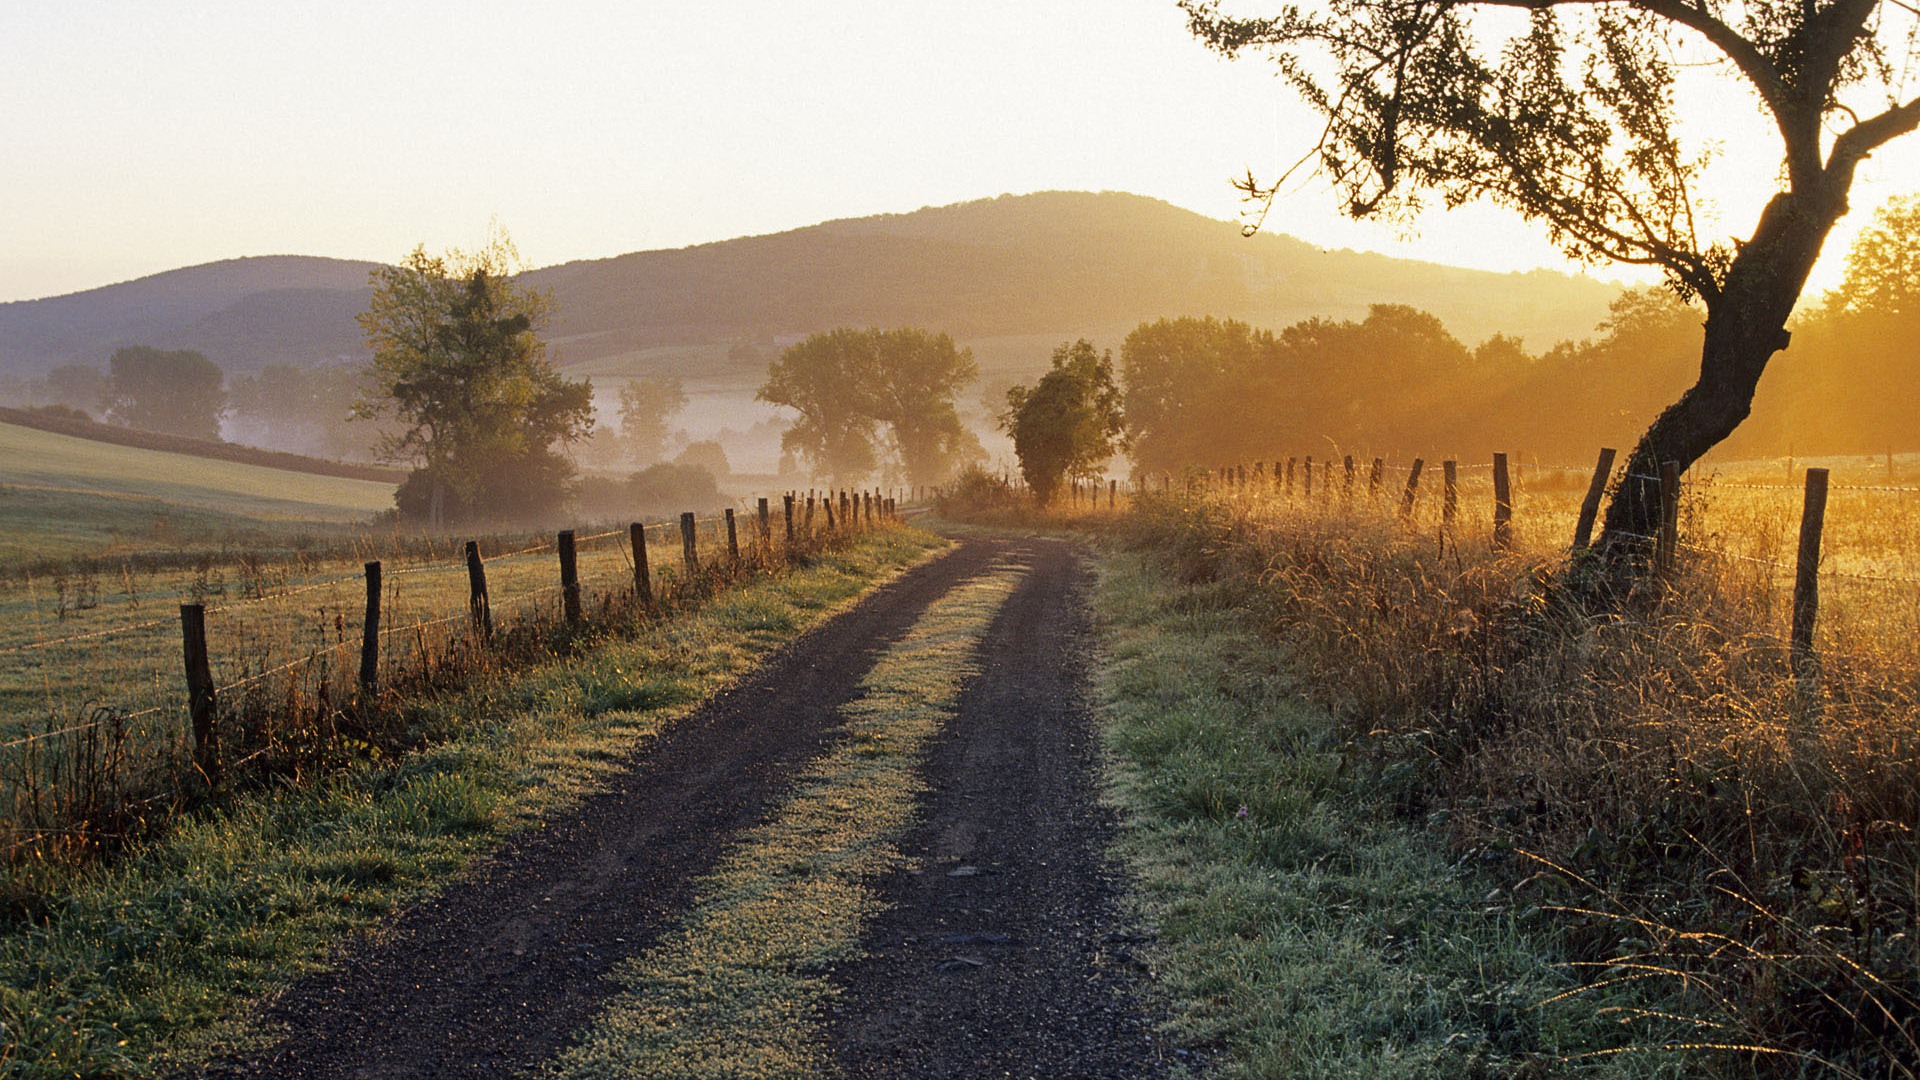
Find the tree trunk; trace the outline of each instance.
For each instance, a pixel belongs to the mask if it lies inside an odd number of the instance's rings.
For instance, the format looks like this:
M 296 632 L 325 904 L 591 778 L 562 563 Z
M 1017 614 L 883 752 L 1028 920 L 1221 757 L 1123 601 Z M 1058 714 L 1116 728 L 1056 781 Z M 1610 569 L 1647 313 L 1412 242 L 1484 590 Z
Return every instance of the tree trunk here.
M 1748 417 L 1759 380 L 1773 354 L 1787 346 L 1786 325 L 1829 230 L 1845 209 L 1845 196 L 1822 193 L 1811 195 L 1778 194 L 1770 201 L 1751 240 L 1738 249 L 1719 295 L 1709 298 L 1699 380 L 1655 420 L 1628 457 L 1625 474 L 1608 506 L 1603 534 L 1595 549 L 1604 565 L 1619 572 L 1644 565 L 1663 520 L 1659 478 L 1662 462 L 1676 462 L 1683 473 Z M 1845 192 L 1846 183 L 1826 187 Z

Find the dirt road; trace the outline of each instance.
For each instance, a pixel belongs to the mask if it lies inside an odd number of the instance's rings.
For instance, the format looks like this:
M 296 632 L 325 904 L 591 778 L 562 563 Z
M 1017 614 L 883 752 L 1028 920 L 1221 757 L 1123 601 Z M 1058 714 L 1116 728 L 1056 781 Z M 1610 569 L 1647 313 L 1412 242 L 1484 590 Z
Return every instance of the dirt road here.
M 521 836 L 434 900 L 396 917 L 387 932 L 348 948 L 330 970 L 302 981 L 262 1010 L 261 1025 L 286 1034 L 270 1049 L 211 1071 L 221 1077 L 495 1077 L 536 1068 L 575 1037 L 613 990 L 604 976 L 621 960 L 653 945 L 692 901 L 693 886 L 735 836 L 773 813 L 794 776 L 835 741 L 843 706 L 876 656 L 905 632 L 928 605 L 1000 558 L 1015 556 L 1032 567 L 981 643 L 980 671 L 926 758 L 924 777 L 931 789 L 902 848 L 921 863 L 873 884 L 889 907 L 866 928 L 865 958 L 834 973 L 844 990 L 831 1024 L 834 1057 L 849 1076 L 953 1076 L 1142 1077 L 1160 1074 L 1160 1044 L 1137 1000 L 1141 980 L 1116 903 L 1118 887 L 1101 853 L 1113 825 L 1094 800 L 1093 728 L 1086 701 L 1086 570 L 1069 545 L 1059 541 L 969 539 L 815 630 L 636 753 L 627 771 L 574 813 Z

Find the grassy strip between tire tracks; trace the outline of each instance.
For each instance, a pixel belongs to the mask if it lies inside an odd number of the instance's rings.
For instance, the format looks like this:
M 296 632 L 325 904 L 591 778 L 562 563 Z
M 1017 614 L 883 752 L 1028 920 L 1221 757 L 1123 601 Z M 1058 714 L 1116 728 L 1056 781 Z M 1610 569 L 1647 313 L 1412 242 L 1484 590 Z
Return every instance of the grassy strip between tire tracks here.
M 360 764 L 307 787 L 251 799 L 222 813 L 184 821 L 168 838 L 128 853 L 109 867 L 80 872 L 46 919 L 6 927 L 0 948 L 0 1074 L 28 1077 L 142 1075 L 191 1066 L 217 1047 L 258 1045 L 272 1036 L 235 1019 L 248 1002 L 314 967 L 333 942 L 420 898 L 504 836 L 576 801 L 621 764 L 630 749 L 697 705 L 774 649 L 945 545 L 938 537 L 911 529 L 882 531 L 844 551 L 824 554 L 810 567 L 721 594 L 702 609 L 648 627 L 632 640 L 619 641 L 422 705 L 461 733 L 451 741 L 400 760 Z
M 1144 919 L 1160 929 L 1153 962 L 1173 1011 L 1177 1036 L 1214 1052 L 1213 1077 L 1683 1076 L 1672 1056 L 1651 1052 L 1621 1053 L 1628 1041 L 1604 992 L 1564 997 L 1575 986 L 1539 913 L 1482 903 L 1490 885 L 1450 857 L 1443 839 L 1389 818 L 1337 744 L 1334 729 L 1289 689 L 1285 663 L 1226 584 L 1179 585 L 1150 556 L 1128 553 L 1104 558 L 1095 600 L 1108 657 L 1099 688 L 1108 714 L 1109 795 L 1125 820 L 1123 851 L 1139 885 Z
M 905 637 L 883 654 L 861 684 L 862 696 L 844 708 L 849 722 L 842 743 L 801 777 L 797 791 L 762 825 L 745 834 L 698 885 L 700 899 L 679 928 L 655 948 L 627 962 L 615 976 L 625 989 L 596 1019 L 584 1038 L 546 1070 L 551 1078 L 805 1078 L 834 1073 L 822 1023 L 836 991 L 829 968 L 857 957 L 862 928 L 878 903 L 867 883 L 883 871 L 904 865 L 895 843 L 910 825 L 922 783 L 917 774 L 926 746 L 953 711 L 979 641 L 1026 570 L 1003 562 L 937 600 Z

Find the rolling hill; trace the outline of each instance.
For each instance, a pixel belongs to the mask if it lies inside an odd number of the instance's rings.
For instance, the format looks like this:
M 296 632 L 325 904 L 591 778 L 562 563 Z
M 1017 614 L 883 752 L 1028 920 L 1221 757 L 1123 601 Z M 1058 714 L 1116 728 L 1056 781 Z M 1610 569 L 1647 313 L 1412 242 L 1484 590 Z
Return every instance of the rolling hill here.
M 678 366 L 683 376 L 729 382 L 760 373 L 712 371 L 730 344 L 753 344 L 761 355 L 796 336 L 839 325 L 919 325 L 948 331 L 964 342 L 995 340 L 1044 367 L 1044 342 L 1086 334 L 1108 345 L 1138 322 L 1176 314 L 1215 314 L 1277 327 L 1309 316 L 1354 317 L 1376 302 L 1406 303 L 1432 311 L 1469 343 L 1497 331 L 1520 335 L 1536 347 L 1592 332 L 1615 288 L 1595 281 L 1554 273 L 1494 274 L 1348 251 L 1325 251 L 1278 233 L 1241 238 L 1238 228 L 1153 199 L 1120 193 L 1054 192 L 988 199 L 908 213 L 835 221 L 777 234 L 571 263 L 531 272 L 530 281 L 554 292 L 560 314 L 554 337 L 560 363 L 604 372 Z M 297 256 L 271 256 L 221 261 L 55 298 L 0 304 L 0 374 L 32 375 L 64 362 L 102 363 L 119 344 L 199 349 L 231 372 L 276 362 L 305 364 L 361 355 L 360 331 L 352 318 L 366 303 L 368 263 Z

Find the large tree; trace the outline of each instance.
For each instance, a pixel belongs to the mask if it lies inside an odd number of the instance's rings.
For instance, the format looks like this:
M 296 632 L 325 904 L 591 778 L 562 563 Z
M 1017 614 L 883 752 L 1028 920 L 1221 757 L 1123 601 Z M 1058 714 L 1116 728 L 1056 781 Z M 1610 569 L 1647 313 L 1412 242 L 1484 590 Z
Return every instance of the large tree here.
M 1682 298 L 1699 300 L 1706 312 L 1698 379 L 1644 432 L 1608 510 L 1603 552 L 1639 551 L 1660 520 L 1656 478 L 1662 461 L 1688 467 L 1745 420 L 1767 361 L 1789 342 L 1785 327 L 1831 227 L 1845 213 L 1856 168 L 1875 149 L 1920 125 L 1920 101 L 1902 83 L 1915 54 L 1914 7 L 1905 0 L 1333 0 L 1252 18 L 1226 14 L 1214 0 L 1180 0 L 1194 34 L 1229 57 L 1250 49 L 1273 55 L 1283 76 L 1326 120 L 1311 159 L 1342 189 L 1352 215 L 1408 213 L 1436 195 L 1446 206 L 1487 198 L 1540 223 L 1573 258 L 1657 267 Z M 1704 236 L 1698 199 L 1705 157 L 1680 137 L 1679 71 L 1711 69 L 1746 86 L 1777 134 L 1780 160 L 1751 163 L 1759 173 L 1778 167 L 1779 185 L 1745 239 Z M 1500 8 L 1521 9 L 1524 20 L 1488 23 L 1483 16 Z M 1243 187 L 1269 203 L 1279 184 L 1262 185 L 1249 176 Z
M 977 376 L 970 350 L 958 348 L 948 335 L 913 329 L 840 329 L 814 334 L 784 351 L 769 367 L 769 378 L 759 391 L 759 399 L 795 409 L 800 418 L 783 435 L 783 449 L 803 455 L 817 472 L 840 482 L 857 482 L 879 466 L 882 434 L 907 484 L 939 484 L 964 462 L 983 456 L 977 439 L 963 426 L 954 405 L 955 394 Z
M 226 408 L 223 369 L 199 352 L 190 350 L 165 351 L 147 346 L 129 346 L 116 349 L 111 358 L 102 404 L 110 421 L 144 430 L 210 440 L 220 438 L 220 420 Z
M 1121 392 L 1115 384 L 1111 353 L 1098 352 L 1088 340 L 1082 339 L 1055 348 L 1050 369 L 1031 387 L 1015 386 L 1007 392 L 1008 407 L 1001 424 L 1012 438 L 1024 478 L 1040 505 L 1051 504 L 1064 480 L 1097 477 L 1099 467 L 1123 445 L 1125 428 Z
M 367 391 L 354 406 L 357 417 L 394 419 L 398 430 L 382 439 L 381 454 L 389 460 L 414 462 L 416 470 L 395 496 L 403 515 L 439 525 L 455 519 L 525 520 L 549 515 L 565 501 L 574 469 L 556 448 L 584 437 L 592 422 L 591 384 L 564 379 L 548 360 L 538 330 L 550 313 L 550 298 L 518 284 L 512 274 L 518 259 L 508 239 L 498 234 L 479 253 L 432 256 L 419 247 L 401 265 L 380 267 L 370 275 L 375 292 L 368 310 L 359 317 L 372 353 Z

